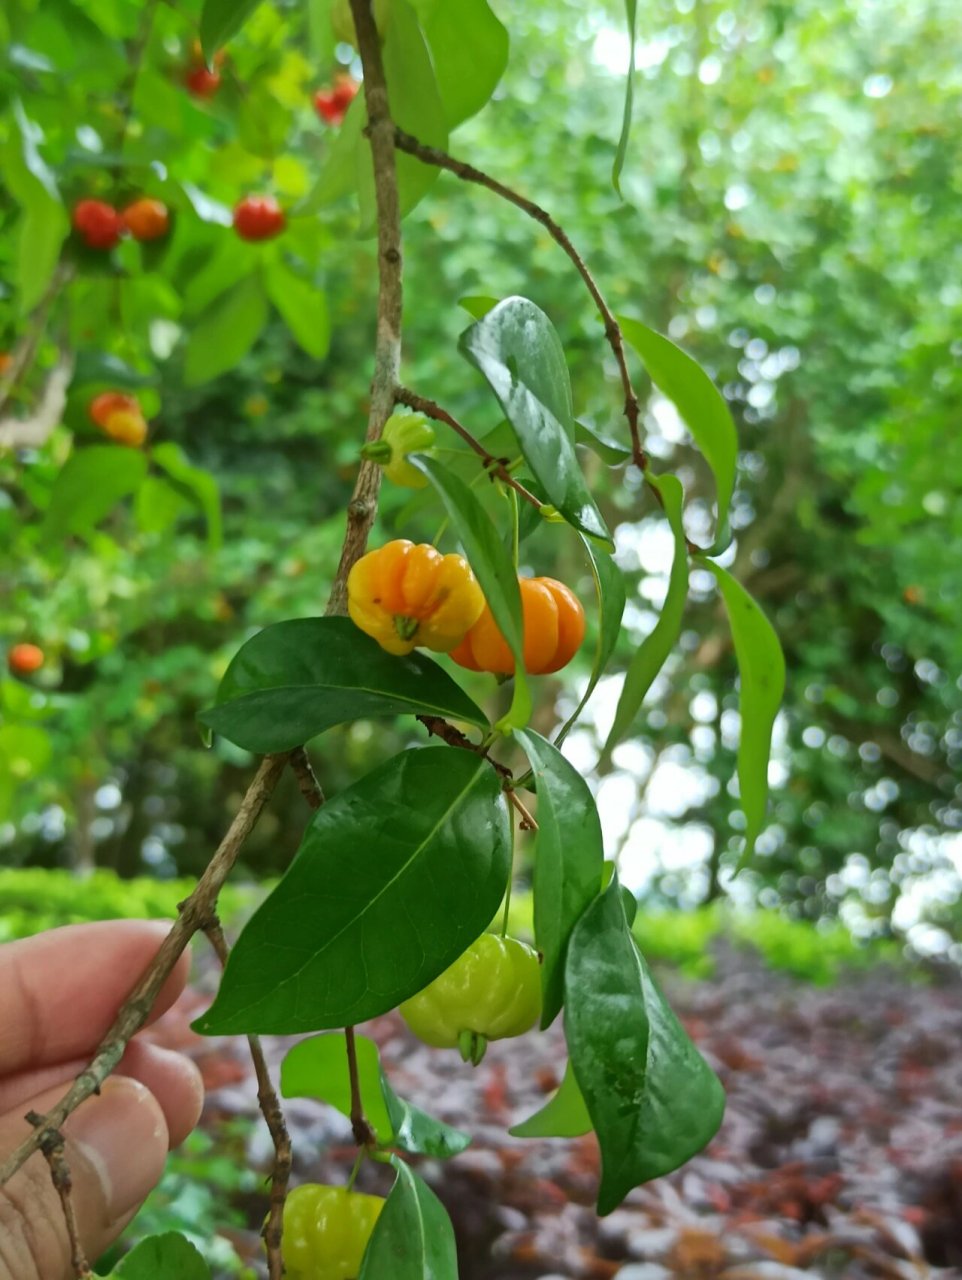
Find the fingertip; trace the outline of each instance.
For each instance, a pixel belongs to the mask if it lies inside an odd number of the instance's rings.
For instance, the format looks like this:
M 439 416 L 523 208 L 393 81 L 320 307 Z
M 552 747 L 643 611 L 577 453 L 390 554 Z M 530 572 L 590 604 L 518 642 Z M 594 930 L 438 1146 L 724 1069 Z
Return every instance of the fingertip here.
M 180 1053 L 140 1040 L 134 1040 L 128 1047 L 118 1069 L 121 1074 L 136 1080 L 148 1088 L 162 1109 L 168 1131 L 170 1148 L 179 1145 L 195 1127 L 200 1117 L 204 1099 L 204 1088 L 201 1074 L 195 1063 Z

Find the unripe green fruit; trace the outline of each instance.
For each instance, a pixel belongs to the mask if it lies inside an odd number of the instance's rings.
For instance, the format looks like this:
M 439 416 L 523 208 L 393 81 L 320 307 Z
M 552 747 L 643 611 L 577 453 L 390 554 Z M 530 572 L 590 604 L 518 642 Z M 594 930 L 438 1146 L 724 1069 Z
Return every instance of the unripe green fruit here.
M 350 3 L 350 0 L 334 0 L 331 9 L 331 23 L 333 32 L 337 40 L 357 48 L 358 42 L 356 30 Z M 383 40 L 387 25 L 391 0 L 372 0 L 376 29 Z

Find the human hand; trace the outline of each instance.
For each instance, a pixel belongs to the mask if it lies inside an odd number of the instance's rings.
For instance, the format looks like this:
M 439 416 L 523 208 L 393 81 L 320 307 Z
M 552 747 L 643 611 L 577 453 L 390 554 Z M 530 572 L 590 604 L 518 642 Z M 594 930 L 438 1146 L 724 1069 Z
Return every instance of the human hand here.
M 120 921 L 70 926 L 0 946 L 0 1163 L 31 1131 L 23 1115 L 32 1110 L 44 1115 L 60 1100 L 73 1078 L 86 1066 L 136 980 L 153 958 L 170 926 L 162 922 Z M 124 1228 L 161 1177 L 168 1148 L 182 1141 L 198 1121 L 204 1092 L 196 1066 L 181 1055 L 135 1038 L 99 1095 L 86 1100 L 62 1127 L 81 1244 L 92 1262 Z M 43 1156 L 36 1153 L 0 1191 L 0 1280 L 70 1280 L 70 1248 L 63 1213 Z M 185 953 L 165 985 L 151 1013 L 151 1022 L 173 1004 L 186 983 L 189 961 Z

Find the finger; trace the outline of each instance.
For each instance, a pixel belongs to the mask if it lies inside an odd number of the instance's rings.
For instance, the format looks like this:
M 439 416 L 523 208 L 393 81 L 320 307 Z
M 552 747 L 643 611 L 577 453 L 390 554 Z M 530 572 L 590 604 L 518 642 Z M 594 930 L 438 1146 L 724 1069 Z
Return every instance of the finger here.
M 68 926 L 0 946 L 0 1077 L 26 1069 L 47 1066 L 93 1052 L 113 1021 L 120 1006 L 153 958 L 171 926 L 167 921 L 114 921 Z M 155 1019 L 174 1002 L 187 981 L 190 958 L 182 956 L 155 1003 L 148 1021 Z
M 162 1174 L 168 1146 L 168 1134 L 162 1110 L 148 1089 L 132 1079 L 112 1078 L 105 1083 L 99 1096 L 88 1099 L 64 1125 L 65 1155 L 72 1178 L 72 1197 L 81 1243 L 88 1260 L 96 1259 L 121 1230 Z M 0 1191 L 0 1280 L 67 1280 L 72 1273 L 69 1241 L 62 1209 L 43 1156 L 36 1153 Z M 27 1134 L 30 1127 L 19 1113 L 0 1116 L 0 1155 L 12 1151 Z M 44 1114 L 58 1101 L 59 1091 L 53 1089 L 29 1101 L 32 1109 Z
M 204 1088 L 201 1074 L 194 1062 L 177 1052 L 135 1039 L 128 1047 L 118 1068 L 119 1074 L 139 1080 L 151 1091 L 163 1110 L 171 1147 L 180 1144 L 196 1125 L 200 1117 L 204 1098 Z

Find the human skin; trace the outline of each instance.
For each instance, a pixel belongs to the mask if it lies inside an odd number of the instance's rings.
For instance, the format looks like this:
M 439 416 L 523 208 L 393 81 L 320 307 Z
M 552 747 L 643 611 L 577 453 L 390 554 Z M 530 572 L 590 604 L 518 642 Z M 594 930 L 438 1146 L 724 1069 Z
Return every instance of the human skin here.
M 0 946 L 0 1163 L 30 1132 L 26 1111 L 47 1112 L 90 1060 L 134 982 L 150 962 L 171 925 L 163 922 L 120 921 L 70 926 Z M 64 1123 L 65 1153 L 72 1179 L 72 1198 L 84 1251 L 91 1263 L 125 1227 L 162 1174 L 167 1151 L 185 1138 L 199 1118 L 203 1097 L 202 1081 L 193 1062 L 179 1054 L 135 1038 L 129 1046 L 116 1073 Z M 69 1280 L 73 1273 L 64 1216 L 44 1158 L 36 1153 L 0 1191 L 0 1280 Z M 189 961 L 185 954 L 163 988 L 150 1016 L 152 1022 L 174 1003 L 187 981 Z

